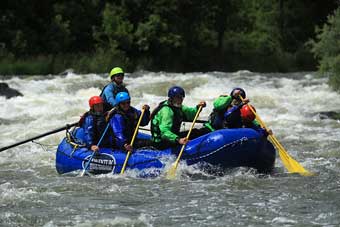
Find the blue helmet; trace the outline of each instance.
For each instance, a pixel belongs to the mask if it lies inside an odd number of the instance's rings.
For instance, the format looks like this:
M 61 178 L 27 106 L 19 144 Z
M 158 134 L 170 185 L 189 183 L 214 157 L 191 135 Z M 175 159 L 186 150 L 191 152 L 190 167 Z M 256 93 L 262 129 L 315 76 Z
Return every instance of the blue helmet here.
M 183 88 L 178 86 L 174 86 L 170 88 L 168 92 L 168 97 L 171 98 L 176 97 L 174 96 L 179 96 L 183 98 L 185 97 L 185 92 Z
M 239 88 L 241 87 L 236 87 L 235 89 L 234 87 L 230 94 L 230 96 L 234 97 L 233 96 L 233 94 L 235 90 L 240 90 L 240 94 L 242 98 L 246 98 L 246 94 L 244 90 L 245 89 Z
M 115 100 L 117 104 L 118 104 L 122 102 L 130 100 L 130 97 L 128 93 L 126 92 L 120 92 L 116 95 Z

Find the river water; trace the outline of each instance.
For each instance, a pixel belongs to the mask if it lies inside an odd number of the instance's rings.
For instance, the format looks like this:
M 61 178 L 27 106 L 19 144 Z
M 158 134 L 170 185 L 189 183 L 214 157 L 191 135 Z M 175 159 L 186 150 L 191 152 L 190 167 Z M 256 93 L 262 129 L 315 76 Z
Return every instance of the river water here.
M 212 108 L 212 101 L 221 94 L 229 93 L 232 88 L 238 86 L 243 87 L 258 113 L 271 129 L 290 155 L 311 172 L 317 173 L 312 178 L 287 173 L 278 157 L 276 161 L 277 174 L 265 177 L 256 175 L 254 171 L 243 168 L 234 169 L 223 176 L 211 176 L 185 165 L 180 164 L 178 177 L 174 180 L 168 180 L 163 177 L 152 179 L 139 179 L 132 171 L 123 176 L 103 175 L 88 177 L 79 177 L 79 175 L 58 175 L 55 169 L 55 153 L 57 145 L 64 135 L 64 131 L 35 141 L 43 145 L 31 142 L 0 153 L 0 226 L 340 226 L 340 121 L 328 119 L 321 119 L 317 113 L 324 111 L 340 111 L 340 95 L 332 91 L 326 83 L 326 79 L 319 78 L 312 73 L 274 74 L 263 74 L 242 71 L 233 73 L 214 72 L 181 74 L 141 72 L 126 75 L 125 80 L 132 97 L 132 105 L 139 108 L 145 103 L 154 108 L 158 103 L 166 98 L 167 90 L 171 85 L 182 85 L 186 91 L 185 105 L 194 105 L 203 99 L 209 103 L 199 118 L 206 120 Z M 85 75 L 69 74 L 65 76 L 1 77 L 0 82 L 5 82 L 22 92 L 24 96 L 10 99 L 0 98 L 0 147 L 11 144 L 77 121 L 80 115 L 88 109 L 88 100 L 90 96 L 97 95 L 108 80 L 104 75 L 90 74 Z

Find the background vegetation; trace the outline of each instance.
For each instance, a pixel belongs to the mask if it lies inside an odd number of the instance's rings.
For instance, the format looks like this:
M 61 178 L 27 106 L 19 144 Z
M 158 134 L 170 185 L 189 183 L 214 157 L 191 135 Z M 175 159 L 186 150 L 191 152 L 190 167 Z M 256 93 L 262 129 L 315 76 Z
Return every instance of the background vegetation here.
M 317 28 L 317 37 L 309 42 L 312 47 L 312 51 L 319 60 L 319 69 L 322 74 L 329 76 L 329 83 L 335 90 L 340 91 L 340 7 L 333 14 L 329 16 L 326 24 L 324 24 L 322 28 Z
M 339 10 L 332 14 L 339 6 L 339 0 L 177 0 L 70 0 L 66 1 L 48 0 L 2 0 L 1 5 L 0 32 L 0 74 L 57 74 L 68 68 L 72 68 L 81 73 L 93 72 L 102 73 L 107 72 L 114 66 L 120 65 L 129 71 L 141 69 L 156 71 L 233 71 L 241 69 L 264 72 L 273 71 L 281 72 L 315 70 L 318 65 L 312 53 L 321 61 L 321 70 L 339 74 Z M 332 80 L 340 80 L 333 76 Z M 315 34 L 315 27 L 319 28 Z M 305 44 L 309 40 L 309 45 Z

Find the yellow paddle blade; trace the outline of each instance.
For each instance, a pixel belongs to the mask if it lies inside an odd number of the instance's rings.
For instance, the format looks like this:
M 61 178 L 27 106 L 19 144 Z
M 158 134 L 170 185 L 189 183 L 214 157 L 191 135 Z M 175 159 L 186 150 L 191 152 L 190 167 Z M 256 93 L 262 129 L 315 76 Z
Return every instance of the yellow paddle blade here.
M 184 145 L 182 145 L 181 149 L 178 156 L 176 160 L 168 170 L 166 174 L 166 178 L 169 179 L 174 179 L 176 176 L 176 171 L 181 157 L 183 152 L 186 145 L 185 143 Z M 190 130 L 189 133 L 187 134 L 190 134 Z
M 311 176 L 316 174 L 312 173 L 311 173 L 302 167 L 297 161 L 292 158 L 280 143 L 276 138 L 274 135 L 269 135 L 269 138 L 271 141 L 275 146 L 279 152 L 279 155 L 285 168 L 291 173 L 298 173 L 304 176 Z M 264 129 L 268 131 L 268 130 L 265 124 L 260 117 L 252 107 L 253 106 L 249 105 L 249 108 L 252 112 L 255 115 L 256 119 Z M 242 96 L 241 95 L 239 96 L 242 101 L 244 100 Z
M 300 164 L 289 155 L 288 153 L 279 142 L 273 135 L 270 135 L 269 137 L 271 141 L 275 146 L 279 152 L 279 155 L 283 164 L 288 171 L 288 172 L 293 173 L 298 173 L 301 175 L 305 176 L 309 176 L 316 175 L 308 171 Z
M 316 174 L 311 173 L 308 171 L 295 160 L 290 156 L 282 150 L 281 149 L 277 149 L 279 150 L 279 155 L 282 161 L 282 162 L 286 168 L 290 173 L 299 173 L 300 175 L 307 176 L 312 176 Z
M 170 168 L 167 172 L 166 174 L 166 178 L 169 179 L 174 179 L 176 175 L 176 170 L 181 157 L 183 153 L 184 149 L 186 145 L 187 144 L 183 144 L 180 151 L 178 156 L 175 162 Z M 191 132 L 198 117 L 202 109 L 202 106 L 199 106 L 199 107 L 192 123 L 192 125 L 189 130 L 187 135 L 186 138 L 189 139 Z
M 177 170 L 176 172 L 178 164 L 177 162 L 175 163 L 172 164 L 172 165 L 166 173 L 166 179 L 167 179 L 171 180 L 176 178 L 176 174 Z

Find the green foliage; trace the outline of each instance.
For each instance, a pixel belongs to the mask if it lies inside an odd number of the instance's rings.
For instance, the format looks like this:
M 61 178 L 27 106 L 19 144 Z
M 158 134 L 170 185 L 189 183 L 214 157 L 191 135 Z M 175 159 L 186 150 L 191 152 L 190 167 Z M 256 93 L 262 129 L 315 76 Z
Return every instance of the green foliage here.
M 98 41 L 100 47 L 107 47 L 111 50 L 115 50 L 119 47 L 122 51 L 131 49 L 133 39 L 132 34 L 133 26 L 127 18 L 127 14 L 126 10 L 120 6 L 116 5 L 107 4 L 103 12 L 103 16 L 101 30 L 96 32 L 94 35 L 96 41 Z
M 319 68 L 320 72 L 329 75 L 329 83 L 335 90 L 340 91 L 340 8 L 334 11 L 334 14 L 328 17 L 328 22 L 321 28 L 317 28 L 317 36 L 315 40 L 312 40 L 308 43 L 312 46 L 312 50 L 316 57 L 320 59 L 319 62 Z
M 120 0 L 114 1 L 90 0 L 68 1 L 44 0 L 46 1 L 31 0 L 29 5 L 25 0 L 2 1 L 0 25 L 0 73 L 40 74 L 61 72 L 68 68 L 72 68 L 79 72 L 106 72 L 116 64 L 129 71 L 138 69 L 176 71 L 205 71 L 212 70 L 231 71 L 245 69 L 256 71 L 290 71 L 314 69 L 315 65 L 312 55 L 304 44 L 309 38 L 314 38 L 314 26 L 323 24 L 326 20 L 326 16 L 338 6 L 338 0 L 317 0 L 313 1 L 303 0 L 177 0 Z M 320 65 L 322 69 L 336 68 L 336 64 L 316 48 L 315 55 L 327 62 Z
M 13 58 L 13 54 L 11 57 L 10 54 L 7 58 L 3 59 L 0 60 L 0 71 L 2 75 L 28 75 L 47 74 L 51 72 L 51 58 L 47 57 L 40 57 L 32 58 L 28 59 L 28 58 L 20 60 L 17 60 Z

